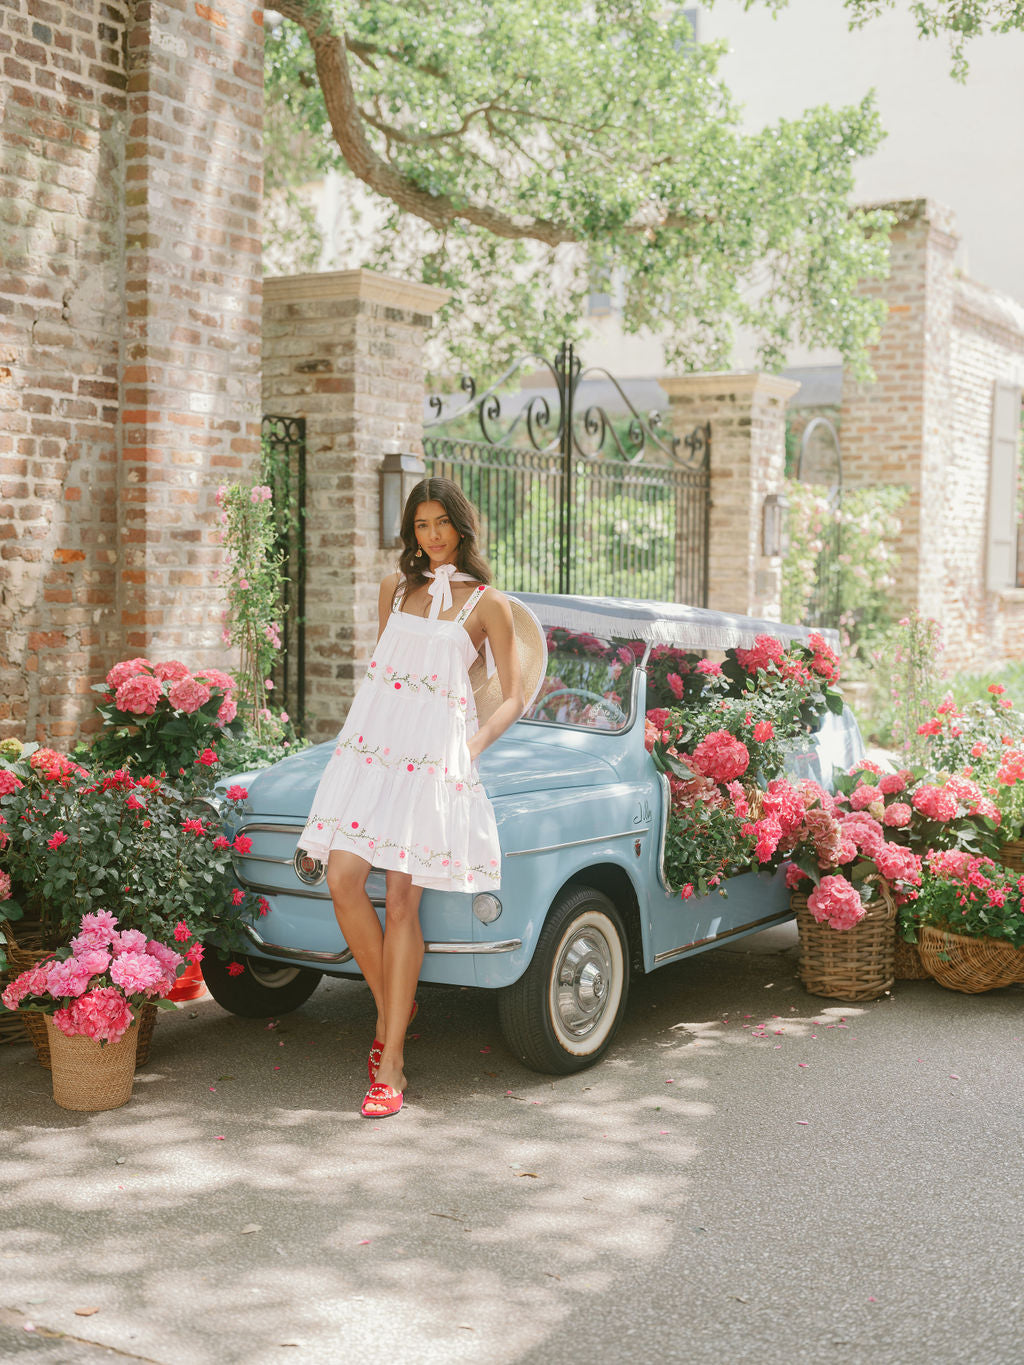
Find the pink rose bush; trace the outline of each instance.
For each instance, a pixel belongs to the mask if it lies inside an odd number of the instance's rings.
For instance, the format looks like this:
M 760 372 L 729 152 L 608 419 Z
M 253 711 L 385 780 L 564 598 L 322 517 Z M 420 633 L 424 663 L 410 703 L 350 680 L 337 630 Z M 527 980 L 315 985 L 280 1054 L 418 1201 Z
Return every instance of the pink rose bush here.
M 55 1026 L 68 1036 L 86 1036 L 102 1043 L 119 1041 L 135 1019 L 133 1008 L 149 1000 L 163 999 L 174 984 L 185 959 L 168 946 L 136 930 L 118 931 L 116 918 L 107 910 L 85 914 L 68 948 L 17 976 L 0 996 L 8 1010 L 27 1009 L 52 1014 Z

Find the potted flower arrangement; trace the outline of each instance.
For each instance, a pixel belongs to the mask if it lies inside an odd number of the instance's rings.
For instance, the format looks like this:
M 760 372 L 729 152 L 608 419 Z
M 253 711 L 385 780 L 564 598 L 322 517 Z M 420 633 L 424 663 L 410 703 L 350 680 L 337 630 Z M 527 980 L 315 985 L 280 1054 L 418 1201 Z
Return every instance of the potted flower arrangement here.
M 17 975 L 0 997 L 6 1009 L 44 1016 L 48 1037 L 55 1103 L 74 1110 L 97 1110 L 118 1107 L 130 1099 L 139 1033 L 138 1009 L 149 1002 L 159 1003 L 173 985 L 183 959 L 176 951 L 136 930 L 121 930 L 114 915 L 102 910 L 84 915 L 69 945 Z
M 92 773 L 51 750 L 26 745 L 17 760 L 0 765 L 0 889 L 10 892 L 1 912 L 7 957 L 16 967 L 29 965 L 11 926 L 26 918 L 34 925 L 41 951 L 65 945 L 83 914 L 112 909 L 123 925 L 161 942 L 176 941 L 189 964 L 197 968 L 207 945 L 227 953 L 244 947 L 243 925 L 267 909 L 265 901 L 237 888 L 230 875 L 232 854 L 249 851 L 244 836 L 230 843 L 207 808 L 192 807 L 175 787 L 155 777 L 133 778 L 127 769 Z M 200 753 L 192 763 L 212 770 L 217 755 Z M 244 802 L 247 789 L 237 785 L 227 789 L 229 801 Z M 32 1038 L 45 1065 L 45 1036 L 39 1032 Z
M 1024 981 L 1024 875 L 1012 872 L 990 859 L 952 849 L 930 853 L 925 860 L 921 891 L 917 903 L 917 933 L 920 955 L 929 974 L 945 987 L 970 994 Z

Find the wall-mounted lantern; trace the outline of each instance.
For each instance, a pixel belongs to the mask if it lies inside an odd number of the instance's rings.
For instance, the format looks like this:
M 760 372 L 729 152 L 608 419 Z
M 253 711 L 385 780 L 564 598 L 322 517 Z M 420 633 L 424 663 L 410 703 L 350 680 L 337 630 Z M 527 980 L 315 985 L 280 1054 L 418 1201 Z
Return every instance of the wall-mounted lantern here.
M 380 510 L 379 541 L 380 549 L 398 548 L 401 544 L 400 528 L 402 513 L 411 489 L 426 476 L 425 465 L 420 457 L 406 453 L 388 453 L 384 458 L 379 471 L 379 506 Z
M 766 496 L 762 509 L 762 552 L 765 557 L 777 557 L 785 554 L 789 547 L 790 539 L 788 525 L 789 499 L 784 493 L 775 493 Z

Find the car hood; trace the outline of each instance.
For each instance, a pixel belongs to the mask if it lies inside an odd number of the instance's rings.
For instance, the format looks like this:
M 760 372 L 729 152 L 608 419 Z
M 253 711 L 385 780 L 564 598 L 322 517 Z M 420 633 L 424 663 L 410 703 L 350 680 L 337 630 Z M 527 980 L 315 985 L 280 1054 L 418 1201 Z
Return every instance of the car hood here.
M 502 737 L 482 755 L 478 765 L 481 778 L 490 799 L 534 791 L 591 786 L 616 781 L 616 773 L 612 765 L 585 751 L 551 742 L 548 731 L 542 741 Z M 248 798 L 245 804 L 246 814 L 270 814 L 306 818 L 318 783 L 334 748 L 334 740 L 304 750 L 247 779 Z

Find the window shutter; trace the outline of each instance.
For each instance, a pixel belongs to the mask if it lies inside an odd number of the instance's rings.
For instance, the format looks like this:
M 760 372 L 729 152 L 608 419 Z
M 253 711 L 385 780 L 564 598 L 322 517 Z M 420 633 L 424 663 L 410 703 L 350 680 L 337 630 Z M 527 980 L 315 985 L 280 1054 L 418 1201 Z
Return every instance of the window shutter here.
M 1022 391 L 1018 384 L 997 380 L 994 386 L 989 477 L 989 507 L 986 584 L 989 591 L 998 591 L 1015 585 L 1017 580 L 1017 478 L 1019 451 Z

